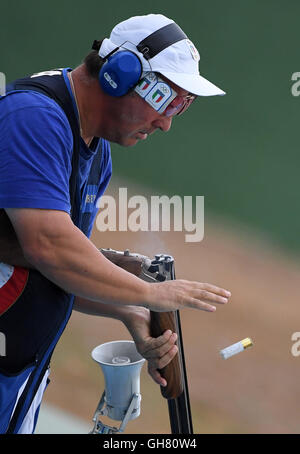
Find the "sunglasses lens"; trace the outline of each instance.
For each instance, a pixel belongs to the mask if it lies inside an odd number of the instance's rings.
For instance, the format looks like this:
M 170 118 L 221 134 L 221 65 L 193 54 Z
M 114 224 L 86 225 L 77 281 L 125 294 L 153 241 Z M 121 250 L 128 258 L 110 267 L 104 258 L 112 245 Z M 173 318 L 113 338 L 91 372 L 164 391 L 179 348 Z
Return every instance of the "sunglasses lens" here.
M 185 112 L 194 100 L 196 98 L 191 96 L 192 97 L 185 98 L 180 97 L 176 97 L 166 109 L 164 112 L 164 116 L 170 117 L 176 115 L 178 116 Z M 181 98 L 181 102 L 177 103 L 180 99 Z
M 178 112 L 177 114 L 178 116 L 182 114 L 189 108 L 193 101 L 194 101 L 195 97 L 190 97 L 184 100 L 186 101 L 184 102 L 182 107 Z
M 167 107 L 165 111 L 164 110 L 164 115 L 168 117 L 174 116 L 174 115 L 178 114 L 178 112 L 182 110 L 184 106 L 184 101 L 177 105 L 178 106 L 171 105 L 174 103 L 172 103 L 168 106 Z

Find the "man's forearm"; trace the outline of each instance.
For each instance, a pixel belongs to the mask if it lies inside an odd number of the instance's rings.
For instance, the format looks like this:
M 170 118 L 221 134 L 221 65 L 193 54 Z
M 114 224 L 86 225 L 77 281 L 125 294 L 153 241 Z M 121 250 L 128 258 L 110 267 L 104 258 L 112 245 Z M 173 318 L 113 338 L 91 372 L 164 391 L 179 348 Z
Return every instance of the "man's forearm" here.
M 73 309 L 77 311 L 88 315 L 105 317 L 110 318 L 121 321 L 126 327 L 134 339 L 138 335 L 137 331 L 140 324 L 150 323 L 150 319 L 149 310 L 143 307 L 126 305 L 117 305 L 105 304 L 89 300 L 79 297 L 75 297 Z
M 113 318 L 118 320 L 123 321 L 127 320 L 134 311 L 134 306 L 128 306 L 130 305 L 125 306 L 115 305 L 106 304 L 89 300 L 81 297 L 75 297 L 73 309 L 77 311 L 88 315 L 106 317 Z

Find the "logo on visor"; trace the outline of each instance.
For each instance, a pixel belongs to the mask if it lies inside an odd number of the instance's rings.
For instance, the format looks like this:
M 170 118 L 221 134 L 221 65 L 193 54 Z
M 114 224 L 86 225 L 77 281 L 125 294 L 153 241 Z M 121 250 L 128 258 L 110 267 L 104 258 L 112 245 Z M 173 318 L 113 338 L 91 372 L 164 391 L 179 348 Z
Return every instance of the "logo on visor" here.
M 150 91 L 155 85 L 157 82 L 157 78 L 155 74 L 151 72 L 147 73 L 137 85 L 135 89 L 135 90 L 140 96 L 144 98 Z
M 138 85 L 141 90 L 145 90 L 150 86 L 151 82 L 146 76 L 145 78 L 141 80 L 141 81 Z
M 172 93 L 172 91 L 170 87 L 167 83 L 163 82 L 158 82 L 148 94 L 145 98 L 145 99 L 156 111 L 160 112 L 161 108 L 164 106 L 167 101 L 173 98 Z
M 157 89 L 152 96 L 152 98 L 155 103 L 159 103 L 164 97 L 165 95 L 158 89 Z

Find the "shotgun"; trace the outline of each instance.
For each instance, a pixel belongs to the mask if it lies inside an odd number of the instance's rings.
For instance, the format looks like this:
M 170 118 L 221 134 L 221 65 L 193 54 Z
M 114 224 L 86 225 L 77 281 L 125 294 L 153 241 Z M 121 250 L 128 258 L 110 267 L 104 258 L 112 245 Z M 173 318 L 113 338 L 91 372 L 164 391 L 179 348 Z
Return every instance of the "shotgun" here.
M 193 434 L 193 430 L 192 419 L 189 396 L 182 335 L 179 311 L 167 312 L 155 312 L 151 311 L 151 324 L 150 328 L 152 337 L 159 337 L 165 330 L 170 329 L 178 335 L 177 341 L 178 353 L 168 365 L 160 371 L 161 375 L 167 380 L 167 387 L 161 387 L 161 394 L 166 400 L 167 398 L 171 430 L 171 434 Z M 100 249 L 104 256 L 117 265 L 131 273 L 148 282 L 156 283 L 175 279 L 175 272 L 174 259 L 171 255 L 157 254 L 154 259 L 135 253 L 130 253 L 128 249 L 122 252 L 111 249 Z

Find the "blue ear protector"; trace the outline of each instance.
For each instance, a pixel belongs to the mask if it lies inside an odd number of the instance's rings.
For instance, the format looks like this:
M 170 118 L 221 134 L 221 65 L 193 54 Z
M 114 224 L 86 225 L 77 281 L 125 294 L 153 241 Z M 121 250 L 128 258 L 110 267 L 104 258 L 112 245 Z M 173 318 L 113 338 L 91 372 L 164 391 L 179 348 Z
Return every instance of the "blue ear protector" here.
M 103 91 L 111 96 L 118 97 L 125 95 L 133 87 L 137 84 L 142 74 L 142 64 L 137 55 L 132 52 L 127 50 L 123 50 L 117 53 L 118 48 L 113 51 L 113 54 L 106 57 L 106 60 L 102 66 L 99 73 L 99 81 Z
M 99 72 L 99 82 L 104 92 L 111 96 L 118 97 L 122 96 L 128 93 L 130 89 L 136 86 L 141 77 L 143 68 L 141 61 L 136 54 L 128 50 L 122 50 L 118 52 L 119 46 L 103 58 L 104 62 Z M 188 38 L 177 24 L 173 22 L 152 33 L 143 40 L 137 46 L 137 50 L 142 53 L 145 59 L 149 60 L 166 48 L 179 41 Z M 95 40 L 92 49 L 99 50 Z

